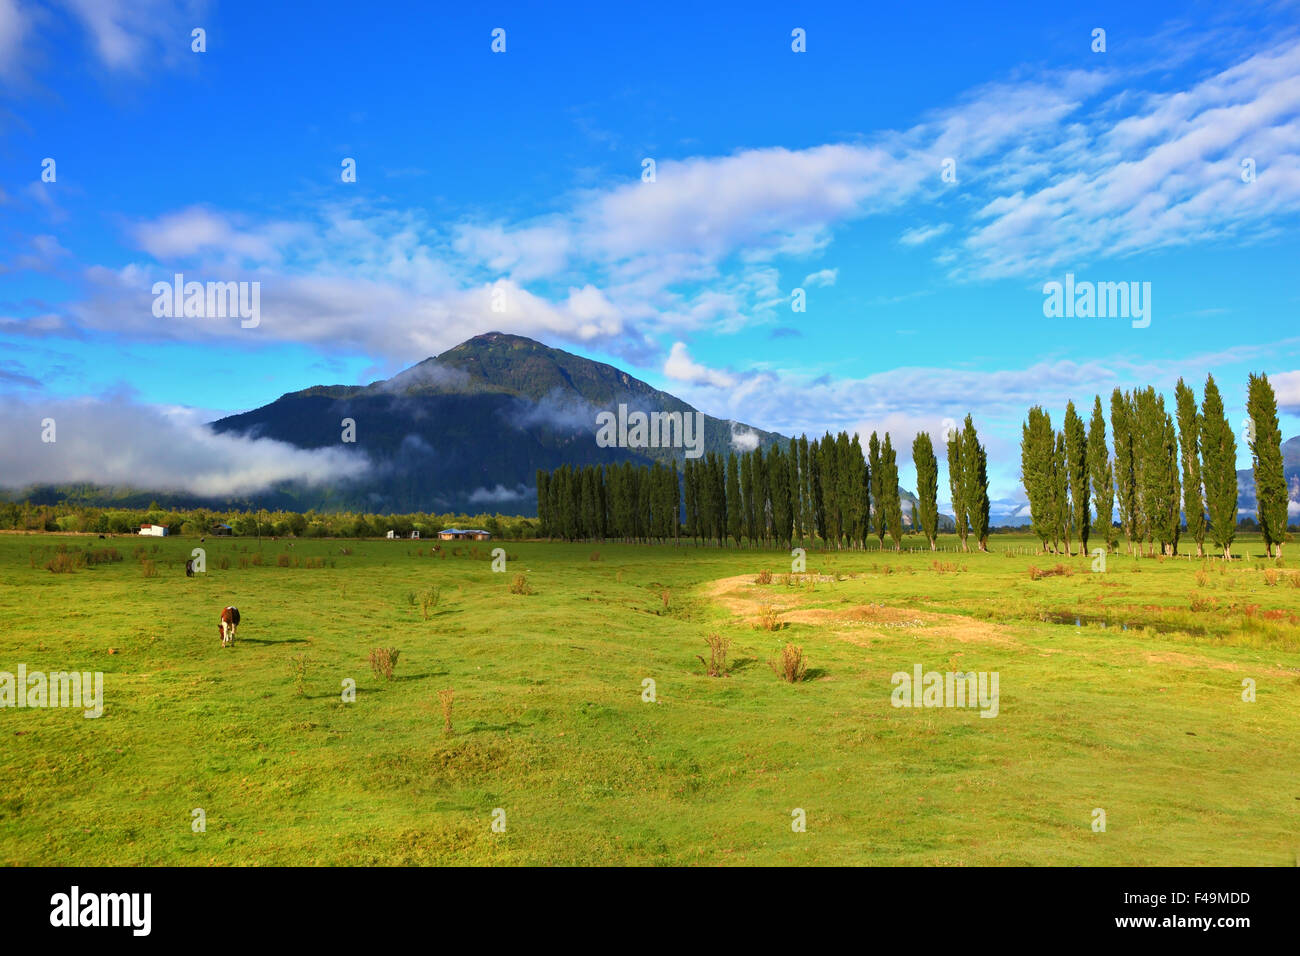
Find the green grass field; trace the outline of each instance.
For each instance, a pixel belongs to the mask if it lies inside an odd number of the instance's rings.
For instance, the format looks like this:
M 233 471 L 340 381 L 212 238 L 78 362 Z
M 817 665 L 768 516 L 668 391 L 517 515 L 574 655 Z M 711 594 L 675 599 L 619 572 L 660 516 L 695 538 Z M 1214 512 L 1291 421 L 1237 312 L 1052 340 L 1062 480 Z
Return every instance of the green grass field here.
M 1239 542 L 1237 562 L 1110 558 L 1105 573 L 1090 572 L 1091 559 L 1000 553 L 1030 546 L 1028 538 L 993 537 L 994 554 L 808 552 L 809 580 L 786 581 L 787 552 L 509 542 L 506 573 L 492 571 L 489 544 L 431 547 L 433 542 L 206 539 L 208 572 L 186 579 L 182 566 L 197 540 L 0 534 L 0 671 L 103 671 L 106 703 L 99 720 L 70 709 L 0 709 L 0 863 L 11 865 L 567 864 L 1294 865 L 1300 831 L 1300 572 L 1262 559 L 1259 541 Z M 988 720 L 971 708 L 895 709 L 891 674 L 924 669 L 999 673 L 999 715 Z M 59 547 L 118 548 L 125 560 L 55 574 L 45 568 Z M 803 683 L 783 683 L 769 666 L 787 640 L 803 647 L 811 670 Z M 732 638 L 730 677 L 706 676 L 709 632 Z M 228 603 L 244 615 L 235 647 L 220 647 L 216 615 Z M 377 646 L 401 650 L 392 681 L 372 673 L 367 656 Z M 453 732 L 444 735 L 439 691 L 454 689 Z M 765 604 L 779 617 L 779 632 L 755 627 Z M 1030 569 L 1061 565 L 1070 573 L 1032 579 Z M 533 594 L 510 593 L 515 574 L 525 574 Z M 192 831 L 193 809 L 206 812 L 206 833 Z M 793 810 L 806 812 L 806 833 L 792 830 Z M 1243 679 L 1256 681 L 1257 700 L 1243 701 Z M 643 702 L 644 679 L 655 681 L 656 702 Z M 426 619 L 421 594 L 441 589 Z M 1093 832 L 1096 808 L 1106 811 L 1106 832 Z M 347 678 L 356 681 L 355 702 L 341 699 Z M 491 828 L 496 809 L 505 811 L 505 832 Z

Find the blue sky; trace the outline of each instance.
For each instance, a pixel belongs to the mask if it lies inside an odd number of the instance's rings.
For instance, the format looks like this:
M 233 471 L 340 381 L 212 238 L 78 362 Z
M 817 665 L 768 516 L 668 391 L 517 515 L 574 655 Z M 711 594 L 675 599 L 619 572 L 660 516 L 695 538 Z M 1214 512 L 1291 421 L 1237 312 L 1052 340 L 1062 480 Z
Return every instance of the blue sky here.
M 865 4 L 661 4 L 612 12 L 603 5 L 492 4 L 470 12 L 419 5 L 312 4 L 308 13 L 267 4 L 0 0 L 0 392 L 8 408 L 0 427 L 31 431 L 28 420 L 52 409 L 118 429 L 183 428 L 315 383 L 368 383 L 487 330 L 511 331 L 618 365 L 715 415 L 785 432 L 889 428 L 900 444 L 971 412 L 988 442 L 998 511 L 1017 507 L 1019 423 L 1034 402 L 1054 413 L 1120 387 L 1218 379 L 1235 422 L 1243 417 L 1246 374 L 1265 370 L 1278 388 L 1285 437 L 1300 433 L 1300 12 L 1295 4 L 1094 4 L 1064 12 L 1040 3 L 880 8 Z M 178 272 L 193 280 L 261 282 L 261 324 L 243 329 L 237 319 L 155 317 L 151 285 Z M 1151 283 L 1151 325 L 1135 329 L 1127 318 L 1045 318 L 1043 286 L 1070 273 L 1085 281 Z M 127 476 L 136 464 L 86 442 L 85 476 Z M 324 462 L 271 462 L 249 450 L 239 480 L 269 479 Z M 25 479 L 52 477 L 31 460 L 9 462 Z M 192 28 L 206 30 L 206 52 L 191 51 Z M 357 182 L 341 181 L 343 159 L 356 160 Z M 492 53 L 492 29 L 505 29 L 506 52 Z M 56 181 L 41 182 L 44 158 L 56 160 Z M 806 53 L 791 50 L 793 29 L 806 31 Z M 655 182 L 642 181 L 643 160 L 655 160 Z M 807 311 L 790 308 L 801 287 Z

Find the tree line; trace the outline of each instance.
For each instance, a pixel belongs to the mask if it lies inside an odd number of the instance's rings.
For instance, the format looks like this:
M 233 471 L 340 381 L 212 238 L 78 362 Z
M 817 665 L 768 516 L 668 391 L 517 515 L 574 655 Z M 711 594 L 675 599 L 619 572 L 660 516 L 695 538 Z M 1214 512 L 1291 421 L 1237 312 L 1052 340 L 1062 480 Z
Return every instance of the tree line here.
M 887 431 L 882 441 L 873 431 L 865 455 L 858 435 L 843 431 L 810 441 L 805 434 L 787 444 L 721 455 L 711 451 L 698 460 L 686 459 L 680 473 L 676 464 L 566 466 L 536 473 L 539 535 L 573 540 L 676 541 L 758 547 L 806 545 L 818 540 L 833 548 L 865 548 L 874 535 L 882 549 L 887 535 L 899 550 L 904 527 L 896 450 Z M 947 447 L 957 528 L 964 549 L 970 536 L 986 551 L 989 528 L 987 457 L 969 415 L 964 428 L 950 434 Z M 921 530 L 934 550 L 938 526 L 937 461 L 930 435 L 922 431 L 912 444 L 918 475 L 918 500 L 910 517 L 913 530 Z
M 1115 388 L 1109 400 L 1112 451 L 1107 447 L 1106 420 L 1100 395 L 1096 396 L 1087 426 L 1069 401 L 1061 431 L 1054 430 L 1049 414 L 1039 406 L 1032 407 L 1022 428 L 1022 479 L 1030 505 L 1032 527 L 1044 550 L 1071 554 L 1074 540 L 1085 553 L 1096 529 L 1107 551 L 1116 550 L 1122 532 L 1129 553 L 1175 555 L 1183 533 L 1195 542 L 1197 556 L 1203 556 L 1206 537 L 1228 559 L 1238 524 L 1237 443 L 1213 375 L 1208 376 L 1199 408 L 1194 391 L 1180 378 L 1176 386 L 1173 412 L 1166 409 L 1164 396 L 1149 387 L 1127 391 Z M 1248 386 L 1249 445 L 1257 490 L 1257 512 L 1268 555 L 1280 557 L 1287 526 L 1288 493 L 1284 476 L 1276 398 L 1266 375 L 1250 374 Z

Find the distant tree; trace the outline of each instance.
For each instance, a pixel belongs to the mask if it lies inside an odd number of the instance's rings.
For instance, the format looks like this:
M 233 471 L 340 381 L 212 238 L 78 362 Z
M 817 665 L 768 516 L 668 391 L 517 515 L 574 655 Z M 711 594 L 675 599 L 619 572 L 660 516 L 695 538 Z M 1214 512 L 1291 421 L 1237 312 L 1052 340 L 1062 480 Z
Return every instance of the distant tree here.
M 1287 533 L 1288 501 L 1288 486 L 1285 478 L 1281 445 L 1282 441 L 1275 394 L 1266 374 L 1255 375 L 1251 372 L 1248 385 L 1247 411 L 1253 426 L 1253 440 L 1249 441 L 1256 488 L 1257 517 L 1269 557 L 1281 557 L 1283 544 Z
M 742 511 L 742 500 L 740 488 L 739 465 L 737 455 L 733 452 L 728 455 L 727 470 L 727 516 L 728 532 L 737 546 L 741 543 L 743 530 Z
M 937 492 L 938 466 L 931 439 L 927 432 L 919 432 L 913 442 L 913 459 L 917 473 L 917 495 L 920 506 L 919 529 L 914 525 L 914 529 L 922 532 L 928 541 L 932 551 L 937 549 L 936 541 L 938 521 Z

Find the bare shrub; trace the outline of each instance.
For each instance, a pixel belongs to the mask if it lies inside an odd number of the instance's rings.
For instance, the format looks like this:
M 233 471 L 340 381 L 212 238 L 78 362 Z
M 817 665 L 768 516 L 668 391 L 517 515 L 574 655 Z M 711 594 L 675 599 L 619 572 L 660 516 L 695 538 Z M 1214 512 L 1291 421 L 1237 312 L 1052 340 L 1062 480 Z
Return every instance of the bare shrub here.
M 441 587 L 436 585 L 424 590 L 421 595 L 420 602 L 424 620 L 429 620 L 431 610 L 436 608 L 440 602 L 441 596 Z
M 47 569 L 53 573 L 72 573 L 86 567 L 86 558 L 84 553 L 61 551 L 54 555 L 46 565 Z
M 781 657 L 769 662 L 773 670 L 781 680 L 790 683 L 800 682 L 804 680 L 807 668 L 807 662 L 804 656 L 802 648 L 787 642 L 782 649 Z
M 770 605 L 760 605 L 759 610 L 758 619 L 755 625 L 756 629 L 772 631 L 778 631 L 783 627 L 783 623 L 780 618 L 778 613 L 774 607 Z
M 529 595 L 533 593 L 525 575 L 521 573 L 516 575 L 512 581 L 509 589 L 511 594 Z
M 295 691 L 298 696 L 303 696 L 305 692 L 305 684 L 309 662 L 309 657 L 304 653 L 291 656 L 289 662 L 290 672 L 295 685 Z
M 369 662 L 372 670 L 377 676 L 381 676 L 388 680 L 392 680 L 400 652 L 397 648 L 380 648 L 371 649 L 369 657 Z
M 454 697 L 454 689 L 446 689 L 438 692 L 438 696 L 441 706 L 444 722 L 444 726 L 443 731 L 445 735 L 450 735 L 453 729 L 452 720 L 452 712 Z
M 723 677 L 728 676 L 727 654 L 732 640 L 711 632 L 705 639 L 710 651 L 710 657 L 707 662 L 702 655 L 696 655 L 706 667 L 708 676 L 713 677 Z
M 283 568 L 290 566 L 290 557 L 287 553 L 282 553 L 277 556 L 277 566 Z
M 1265 584 L 1268 586 L 1275 586 L 1278 584 L 1279 576 L 1278 570 L 1274 568 L 1269 568 L 1264 571 Z
M 1196 582 L 1199 587 L 1203 587 L 1207 586 L 1209 578 L 1207 573 L 1204 567 L 1197 569 L 1196 576 Z
M 590 555 L 589 560 L 593 562 L 597 562 L 601 560 L 600 552 L 594 550 Z
M 755 583 L 761 585 L 769 585 L 772 581 L 772 572 L 768 569 L 763 569 L 757 577 Z
M 141 568 L 143 576 L 147 578 L 153 578 L 159 576 L 159 572 L 156 563 L 150 559 L 145 559 L 141 561 Z
M 1048 577 L 1057 576 L 1062 576 L 1066 577 L 1074 575 L 1073 569 L 1066 565 L 1059 563 L 1052 568 L 1040 569 L 1032 565 L 1028 567 L 1028 571 L 1029 575 L 1032 580 L 1037 580 Z
M 666 613 L 669 607 L 671 593 L 669 589 L 662 589 L 660 595 L 662 602 L 662 610 Z

